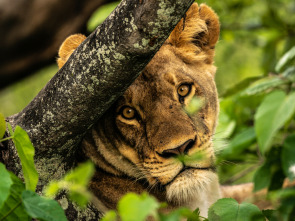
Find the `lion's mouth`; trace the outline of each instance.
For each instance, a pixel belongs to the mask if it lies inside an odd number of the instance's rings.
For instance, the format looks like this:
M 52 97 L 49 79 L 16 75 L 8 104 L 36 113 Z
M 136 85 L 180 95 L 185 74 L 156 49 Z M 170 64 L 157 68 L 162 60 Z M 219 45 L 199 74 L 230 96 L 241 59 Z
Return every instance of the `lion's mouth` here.
M 169 182 L 162 185 L 163 186 L 168 186 L 175 181 L 178 177 L 187 175 L 188 177 L 190 173 L 191 172 L 196 170 L 205 171 L 216 172 L 216 168 L 214 166 L 206 167 L 190 167 L 184 166 L 179 172 L 177 175 L 172 178 Z

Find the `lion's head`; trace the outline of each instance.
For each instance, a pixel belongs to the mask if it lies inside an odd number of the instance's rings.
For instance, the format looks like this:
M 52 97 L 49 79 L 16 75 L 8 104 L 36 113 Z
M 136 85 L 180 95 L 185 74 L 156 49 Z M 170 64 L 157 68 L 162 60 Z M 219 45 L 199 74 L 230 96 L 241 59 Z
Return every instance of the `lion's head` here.
M 87 135 L 83 142 L 84 153 L 96 163 L 100 170 L 104 171 L 109 176 L 122 177 L 137 182 L 146 181 L 150 188 L 158 188 L 159 192 L 164 191 L 167 201 L 176 204 L 182 205 L 204 196 L 204 192 L 214 192 L 217 196 L 206 196 L 206 200 L 213 201 L 218 198 L 218 179 L 214 169 L 214 153 L 212 145 L 212 136 L 215 130 L 218 113 L 218 100 L 214 77 L 216 69 L 213 64 L 214 48 L 219 36 L 219 24 L 217 15 L 206 5 L 193 4 L 187 13 L 185 19 L 181 20 L 164 44 L 140 75 L 124 94 L 105 114 Z M 196 114 L 190 115 L 185 108 L 195 98 L 202 100 L 204 104 Z M 200 152 L 204 155 L 200 160 L 179 160 L 179 156 L 192 156 Z M 63 45 L 60 50 L 61 59 L 66 56 L 61 54 Z M 128 187 L 124 187 L 128 192 Z

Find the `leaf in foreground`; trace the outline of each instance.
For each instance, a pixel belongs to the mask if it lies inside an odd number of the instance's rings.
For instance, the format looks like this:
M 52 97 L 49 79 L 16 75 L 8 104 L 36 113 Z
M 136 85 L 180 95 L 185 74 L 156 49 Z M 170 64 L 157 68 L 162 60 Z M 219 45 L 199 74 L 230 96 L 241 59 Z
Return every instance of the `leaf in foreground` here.
M 35 191 L 38 181 L 38 174 L 36 170 L 34 162 L 34 158 L 35 150 L 32 144 L 28 135 L 25 130 L 18 126 L 17 125 L 14 132 L 13 141 L 17 150 L 19 158 L 20 158 L 23 172 L 26 186 L 26 189 L 30 190 Z
M 4 202 L 5 202 L 9 195 L 11 186 L 12 185 L 12 181 L 10 177 L 10 173 L 6 170 L 5 164 L 4 166 L 1 162 L 0 164 L 0 175 L 1 179 L 0 186 L 0 208 L 1 208 Z
M 216 203 L 211 206 L 208 213 L 208 217 L 209 221 L 253 221 L 251 220 L 260 221 L 265 221 L 265 219 L 262 213 L 257 206 L 254 205 L 249 203 L 245 203 L 239 204 L 236 200 L 229 198 L 225 198 L 218 200 Z
M 134 193 L 128 193 L 119 201 L 118 206 L 118 211 L 122 221 L 142 221 L 146 219 L 149 215 L 155 217 L 157 213 L 157 209 L 161 206 L 160 205 L 154 198 L 150 196 L 146 193 L 141 194 L 143 195 L 138 195 Z
M 168 214 L 160 214 L 160 220 L 163 221 L 176 221 L 183 220 L 183 218 L 188 218 L 187 221 L 199 221 L 204 220 L 200 218 L 199 213 L 199 209 L 198 209 L 194 212 L 187 208 L 180 208 L 176 210 L 175 210 Z
M 255 115 L 255 130 L 259 146 L 261 152 L 264 153 L 268 150 L 271 145 L 272 140 L 277 131 L 291 118 L 294 113 L 295 109 L 295 92 L 287 96 L 283 91 L 276 91 L 265 97 L 265 98 L 259 107 Z
M 115 211 L 113 210 L 111 210 L 107 212 L 101 220 L 102 221 L 117 221 L 117 215 Z
M 291 180 L 295 179 L 295 134 L 293 134 L 286 138 L 286 139 L 283 146 L 282 155 L 281 157 L 282 165 L 285 175 Z
M 95 169 L 94 164 L 89 161 L 81 164 L 73 170 L 66 174 L 65 177 L 58 181 L 52 181 L 45 190 L 45 195 L 51 197 L 52 197 L 57 194 L 60 190 L 64 189 L 68 191 L 71 199 L 72 200 L 76 202 L 82 207 L 86 206 L 89 201 L 91 197 L 91 193 L 88 191 L 87 186 L 94 173 Z
M 36 193 L 29 190 L 25 190 L 22 194 L 22 200 L 25 208 L 28 214 L 32 217 L 36 219 L 47 221 L 55 221 L 57 220 L 62 221 L 66 221 L 67 219 L 63 210 L 57 201 L 43 197 L 40 196 Z
M 31 220 L 31 219 L 26 212 L 22 203 L 21 198 L 21 194 L 24 189 L 25 191 L 25 187 L 21 180 L 13 174 L 14 173 L 9 172 L 12 183 L 11 187 L 9 191 L 9 196 L 0 209 L 0 220 L 11 221 L 21 220 L 22 221 Z
M 5 133 L 6 128 L 6 124 L 5 119 L 2 113 L 0 113 L 0 141 L 2 139 Z

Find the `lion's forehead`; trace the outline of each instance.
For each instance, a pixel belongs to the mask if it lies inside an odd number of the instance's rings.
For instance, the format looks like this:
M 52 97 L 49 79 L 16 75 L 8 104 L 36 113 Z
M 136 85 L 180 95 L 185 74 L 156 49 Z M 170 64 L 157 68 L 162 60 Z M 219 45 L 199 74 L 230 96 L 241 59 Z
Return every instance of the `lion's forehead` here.
M 166 96 L 171 96 L 177 86 L 178 86 L 182 83 L 193 83 L 199 87 L 199 90 L 203 90 L 204 96 L 209 99 L 213 98 L 217 95 L 215 89 L 215 85 L 214 78 L 211 72 L 212 65 L 192 64 L 187 64 L 178 56 L 174 48 L 168 45 L 169 46 L 163 46 L 142 72 L 140 75 L 124 94 L 124 97 L 130 100 L 131 96 L 134 104 L 144 100 L 145 104 L 149 100 L 156 100 L 157 97 Z

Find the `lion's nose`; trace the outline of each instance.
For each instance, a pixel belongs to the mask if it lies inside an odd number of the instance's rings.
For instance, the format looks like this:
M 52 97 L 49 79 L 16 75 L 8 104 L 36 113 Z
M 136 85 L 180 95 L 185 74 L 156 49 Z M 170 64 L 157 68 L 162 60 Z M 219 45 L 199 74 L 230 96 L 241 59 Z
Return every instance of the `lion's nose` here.
M 175 148 L 171 149 L 164 150 L 162 153 L 158 153 L 160 156 L 164 158 L 168 158 L 175 157 L 182 154 L 187 154 L 190 149 L 194 146 L 195 141 L 191 139 L 185 142 L 181 145 Z

